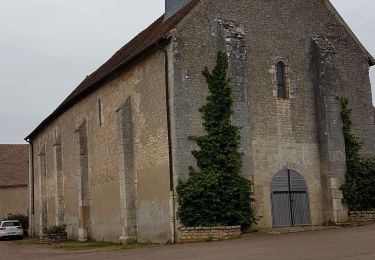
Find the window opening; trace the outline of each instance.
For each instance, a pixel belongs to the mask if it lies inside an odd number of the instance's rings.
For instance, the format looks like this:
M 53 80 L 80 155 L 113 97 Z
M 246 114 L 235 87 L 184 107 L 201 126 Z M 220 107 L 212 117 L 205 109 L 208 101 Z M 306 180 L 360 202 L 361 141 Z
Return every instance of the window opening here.
M 288 99 L 288 93 L 286 81 L 286 67 L 284 62 L 283 61 L 279 61 L 276 65 L 277 78 L 278 92 L 278 98 Z

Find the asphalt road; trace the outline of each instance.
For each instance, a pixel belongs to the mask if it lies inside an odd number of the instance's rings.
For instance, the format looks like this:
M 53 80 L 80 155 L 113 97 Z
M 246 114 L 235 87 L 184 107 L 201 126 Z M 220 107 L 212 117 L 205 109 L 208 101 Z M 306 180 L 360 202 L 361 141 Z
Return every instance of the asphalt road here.
M 62 260 L 78 259 L 83 260 L 111 259 L 141 260 L 175 259 L 182 260 L 192 259 L 213 260 L 229 260 L 233 259 L 240 260 L 261 259 L 293 260 L 316 259 L 320 260 L 331 259 L 375 259 L 375 225 L 365 226 L 345 229 L 318 231 L 280 235 L 260 234 L 248 234 L 237 240 L 207 243 L 174 245 L 145 249 L 138 249 L 122 251 L 86 252 L 67 252 L 60 250 L 40 247 L 35 245 L 19 244 L 14 241 L 0 241 L 0 260 L 14 259 L 33 260 L 55 259 Z

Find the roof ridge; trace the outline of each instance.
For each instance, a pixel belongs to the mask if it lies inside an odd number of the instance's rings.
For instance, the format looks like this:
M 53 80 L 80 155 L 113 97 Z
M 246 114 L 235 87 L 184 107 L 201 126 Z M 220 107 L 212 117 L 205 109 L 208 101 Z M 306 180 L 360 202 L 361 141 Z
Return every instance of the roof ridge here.
M 161 16 L 152 23 L 151 24 L 151 25 L 144 29 L 135 36 L 123 46 L 119 49 L 105 62 L 97 69 L 92 73 L 85 78 L 78 86 L 78 87 L 84 83 L 86 79 L 93 75 L 94 74 L 104 66 L 105 66 L 107 62 L 108 62 L 114 57 L 120 53 L 126 46 L 130 45 L 138 40 L 142 35 L 143 34 L 147 33 L 147 31 L 152 29 L 152 25 L 153 26 L 164 16 Z M 132 46 L 131 45 L 132 49 L 134 49 L 138 46 Z

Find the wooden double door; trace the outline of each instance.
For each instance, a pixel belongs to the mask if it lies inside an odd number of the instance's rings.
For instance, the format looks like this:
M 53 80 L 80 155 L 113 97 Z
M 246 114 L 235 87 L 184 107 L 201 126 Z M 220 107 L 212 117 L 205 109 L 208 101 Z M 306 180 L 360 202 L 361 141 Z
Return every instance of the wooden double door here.
M 302 176 L 296 172 L 291 170 L 284 170 L 275 175 L 271 184 L 271 191 L 272 213 L 273 227 L 302 226 L 307 225 L 311 225 L 311 217 L 308 193 L 306 182 Z

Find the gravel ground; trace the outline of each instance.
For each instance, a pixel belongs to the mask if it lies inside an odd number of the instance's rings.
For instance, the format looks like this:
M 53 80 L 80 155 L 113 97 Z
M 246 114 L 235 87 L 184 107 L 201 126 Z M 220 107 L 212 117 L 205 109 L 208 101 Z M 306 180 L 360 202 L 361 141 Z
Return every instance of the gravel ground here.
M 10 241 L 0 241 L 0 260 L 14 259 L 33 260 L 55 259 L 68 260 L 73 259 L 88 260 L 107 259 L 145 260 L 172 259 L 184 260 L 191 259 L 214 260 L 230 260 L 269 259 L 288 260 L 317 259 L 321 260 L 330 259 L 375 259 L 375 225 L 370 225 L 351 228 L 332 230 L 326 230 L 298 233 L 278 235 L 256 233 L 252 234 L 248 234 L 237 240 L 205 243 L 173 245 L 153 248 L 118 251 L 68 252 L 60 250 Z

